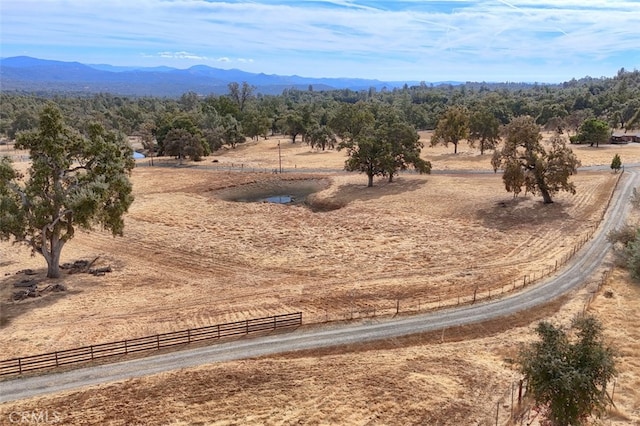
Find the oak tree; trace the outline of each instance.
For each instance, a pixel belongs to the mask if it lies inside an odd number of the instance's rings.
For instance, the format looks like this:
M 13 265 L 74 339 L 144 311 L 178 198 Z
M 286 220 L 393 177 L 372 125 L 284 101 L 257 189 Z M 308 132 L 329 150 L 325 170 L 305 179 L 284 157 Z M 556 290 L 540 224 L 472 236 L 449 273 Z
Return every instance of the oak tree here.
M 91 123 L 85 136 L 65 125 L 61 111 L 51 103 L 40 113 L 38 130 L 21 133 L 17 136 L 16 147 L 30 151 L 31 164 L 27 176 L 23 176 L 13 168 L 11 161 L 6 157 L 0 161 L 0 239 L 11 239 L 28 244 L 34 252 L 42 255 L 47 260 L 47 277 L 56 278 L 60 275 L 59 262 L 62 248 L 74 235 L 76 228 L 90 230 L 94 226 L 99 225 L 117 235 L 122 235 L 124 224 L 123 216 L 133 201 L 132 187 L 128 177 L 134 166 L 131 147 L 114 132 L 106 131 L 101 124 Z
M 481 155 L 483 155 L 485 150 L 494 150 L 500 140 L 500 121 L 487 109 L 479 109 L 472 114 L 469 120 L 469 133 L 468 138 L 470 147 L 474 147 L 478 143 Z
M 358 171 L 366 174 L 368 178 L 368 187 L 373 186 L 373 176 L 387 176 L 391 183 L 395 174 L 412 166 L 420 173 L 431 173 L 431 163 L 419 157 L 423 144 L 419 141 L 419 136 L 413 126 L 401 120 L 394 111 L 381 108 L 373 122 L 366 126 L 360 127 L 362 115 L 358 114 L 351 116 L 359 122 L 355 125 L 346 123 L 345 128 L 358 128 L 353 137 L 350 132 L 346 133 L 348 137 L 338 145 L 338 149 L 347 149 L 348 158 L 345 163 L 345 171 Z
M 521 372 L 527 380 L 527 387 L 536 404 L 551 425 L 558 426 L 580 425 L 592 415 L 600 416 L 612 400 L 606 390 L 608 384 L 616 374 L 615 362 L 616 352 L 603 342 L 602 326 L 596 318 L 588 316 L 576 319 L 573 324 L 575 331 L 573 338 L 565 331 L 547 322 L 539 323 L 536 330 L 540 340 L 532 343 L 521 350 L 517 361 Z
M 309 145 L 313 148 L 320 148 L 323 152 L 327 149 L 333 149 L 337 142 L 336 136 L 327 125 L 315 125 L 309 132 L 307 140 Z
M 183 129 L 175 128 L 169 131 L 165 137 L 164 142 L 164 153 L 178 158 L 181 165 L 183 159 L 189 158 L 195 161 L 200 161 L 204 151 L 202 141 L 196 136 Z
M 580 127 L 578 133 L 572 140 L 576 143 L 588 143 L 592 148 L 595 144 L 596 148 L 602 143 L 607 143 L 611 135 L 611 131 L 608 124 L 604 121 L 593 118 L 591 118 L 584 121 Z
M 504 170 L 503 179 L 506 190 L 517 195 L 523 188 L 528 192 L 542 195 L 545 204 L 552 203 L 552 195 L 562 190 L 575 194 L 575 185 L 569 181 L 570 176 L 576 173 L 580 163 L 571 149 L 567 147 L 565 139 L 557 133 L 550 139 L 548 149 L 542 143 L 542 137 L 539 127 L 531 116 L 523 116 L 514 118 L 505 128 L 505 139 L 503 149 L 495 151 L 491 161 L 495 172 L 499 169 Z
M 438 144 L 443 144 L 446 148 L 450 142 L 454 145 L 454 153 L 457 153 L 458 143 L 469 136 L 469 119 L 468 114 L 465 108 L 458 106 L 452 106 L 447 109 L 438 121 L 437 125 L 431 138 L 431 146 L 435 146 Z

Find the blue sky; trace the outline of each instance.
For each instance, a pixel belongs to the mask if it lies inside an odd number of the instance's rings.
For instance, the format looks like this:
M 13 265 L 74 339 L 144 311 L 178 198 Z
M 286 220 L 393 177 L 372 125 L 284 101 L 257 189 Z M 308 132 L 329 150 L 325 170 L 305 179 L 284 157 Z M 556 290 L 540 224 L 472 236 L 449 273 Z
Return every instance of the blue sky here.
M 640 0 L 536 0 L 370 1 L 194 0 L 0 0 L 0 57 L 24 55 L 46 59 L 129 66 L 168 66 L 184 68 L 199 64 L 220 68 L 236 68 L 251 72 L 316 77 L 355 77 L 385 80 L 440 81 L 518 81 L 559 82 L 586 76 L 613 76 L 619 68 L 640 69 Z

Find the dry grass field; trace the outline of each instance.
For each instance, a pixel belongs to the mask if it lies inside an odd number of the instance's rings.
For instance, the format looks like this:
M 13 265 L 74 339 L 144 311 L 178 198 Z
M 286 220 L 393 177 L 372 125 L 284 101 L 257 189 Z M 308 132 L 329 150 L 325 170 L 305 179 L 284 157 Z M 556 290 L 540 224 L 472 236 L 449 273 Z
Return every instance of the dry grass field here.
M 504 190 L 499 174 L 402 174 L 392 184 L 377 179 L 373 188 L 366 188 L 366 176 L 339 172 L 344 162 L 344 152 L 316 152 L 303 145 L 271 139 L 220 152 L 202 162 L 174 168 L 171 160 L 141 160 L 132 177 L 136 199 L 126 218 L 125 236 L 118 239 L 102 232 L 80 233 L 64 248 L 62 262 L 97 258 L 95 266 L 112 266 L 113 272 L 101 277 L 84 274 L 65 275 L 61 280 L 69 291 L 18 302 L 9 301 L 13 283 L 25 277 L 15 273 L 28 267 L 36 271 L 35 279 L 44 280 L 44 262 L 23 247 L 0 242 L 1 358 L 5 358 L 286 312 L 303 311 L 305 323 L 394 313 L 398 299 L 403 312 L 428 309 L 480 294 L 509 292 L 522 276 L 550 268 L 596 227 L 617 178 L 609 170 L 576 174 L 577 195 L 558 194 L 553 205 L 543 205 L 538 197 L 525 196 L 514 200 Z M 67 424 L 491 424 L 498 401 L 506 396 L 516 375 L 503 360 L 514 355 L 519 342 L 530 339 L 533 320 L 549 316 L 564 324 L 584 306 L 585 289 L 551 307 L 499 323 L 359 347 L 213 365 L 0 406 L 1 413 L 45 407 L 60 411 Z M 628 283 L 619 271 L 609 283 L 613 298 L 598 297 L 590 308 L 605 322 L 609 337 L 623 352 L 616 410 L 609 424 L 640 424 L 637 349 L 639 319 L 636 310 L 639 288 Z M 490 170 L 489 159 L 462 144 L 454 157 L 452 147 L 424 148 L 435 170 Z M 266 191 L 289 193 L 303 180 L 319 186 L 308 202 L 317 210 L 299 206 L 228 201 L 236 195 Z M 640 146 L 632 144 L 597 148 L 573 147 L 584 165 L 608 164 L 617 152 L 625 163 L 640 162 Z M 284 175 L 250 171 L 278 169 L 281 156 Z M 241 165 L 243 172 L 228 171 Z

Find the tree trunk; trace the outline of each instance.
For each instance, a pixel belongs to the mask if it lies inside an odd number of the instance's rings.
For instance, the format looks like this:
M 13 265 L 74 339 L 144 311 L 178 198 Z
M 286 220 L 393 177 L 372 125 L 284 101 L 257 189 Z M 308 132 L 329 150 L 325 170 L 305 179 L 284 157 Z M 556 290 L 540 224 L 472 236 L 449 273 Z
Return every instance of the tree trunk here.
M 60 270 L 59 263 L 61 252 L 61 247 L 52 253 L 51 252 L 50 262 L 48 259 L 47 264 L 48 268 L 47 269 L 47 278 L 60 278 Z
M 64 245 L 64 241 L 60 240 L 57 235 L 52 235 L 47 242 L 46 236 L 42 236 L 43 243 L 41 252 L 47 263 L 47 278 L 60 278 L 60 258 L 62 249 Z
M 454 142 L 454 154 L 457 154 L 457 150 L 458 142 Z
M 546 187 L 542 186 L 539 187 L 542 196 L 543 196 L 544 205 L 545 204 L 549 204 L 553 203 L 553 201 L 549 192 Z
M 366 186 L 371 187 L 373 186 L 373 174 L 371 173 L 366 174 L 368 175 L 368 185 Z
M 393 178 L 394 174 L 392 173 L 390 173 L 389 176 L 388 182 L 391 183 L 393 182 Z

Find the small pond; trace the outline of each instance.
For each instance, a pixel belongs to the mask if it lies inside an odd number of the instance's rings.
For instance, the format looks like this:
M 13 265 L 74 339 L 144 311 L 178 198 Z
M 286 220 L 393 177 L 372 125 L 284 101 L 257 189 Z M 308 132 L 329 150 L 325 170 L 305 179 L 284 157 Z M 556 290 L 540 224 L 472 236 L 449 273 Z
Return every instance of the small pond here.
M 279 204 L 286 204 L 294 202 L 297 199 L 291 195 L 273 195 L 268 197 L 267 197 L 262 200 L 261 201 Z
M 288 205 L 298 205 L 305 204 L 308 196 L 324 189 L 329 185 L 328 181 L 323 179 L 307 179 L 303 180 L 282 180 L 267 182 L 253 183 L 231 188 L 224 189 L 218 192 L 217 196 L 222 199 L 229 201 L 243 202 L 272 203 Z

